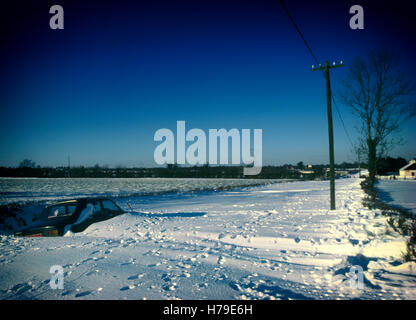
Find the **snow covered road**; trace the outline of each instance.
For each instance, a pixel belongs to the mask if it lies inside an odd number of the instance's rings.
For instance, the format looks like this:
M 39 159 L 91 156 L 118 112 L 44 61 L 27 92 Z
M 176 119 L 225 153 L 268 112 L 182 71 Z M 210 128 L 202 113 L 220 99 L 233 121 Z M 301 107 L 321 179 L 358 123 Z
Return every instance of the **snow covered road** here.
M 329 183 L 324 181 L 290 182 L 230 191 L 189 194 L 122 198 L 116 201 L 126 210 L 131 206 L 134 211 L 93 225 L 83 232 L 59 238 L 18 238 L 7 235 L 1 235 L 0 254 L 0 299 L 355 299 L 416 299 L 416 272 L 414 264 L 402 264 L 401 257 L 405 249 L 405 239 L 387 230 L 386 219 L 378 211 L 363 208 L 361 201 L 364 195 L 358 178 L 336 180 L 337 210 L 329 211 Z M 51 290 L 49 270 L 52 265 L 61 265 L 64 271 L 64 289 Z M 350 266 L 358 266 L 363 269 L 364 289 L 351 286 Z

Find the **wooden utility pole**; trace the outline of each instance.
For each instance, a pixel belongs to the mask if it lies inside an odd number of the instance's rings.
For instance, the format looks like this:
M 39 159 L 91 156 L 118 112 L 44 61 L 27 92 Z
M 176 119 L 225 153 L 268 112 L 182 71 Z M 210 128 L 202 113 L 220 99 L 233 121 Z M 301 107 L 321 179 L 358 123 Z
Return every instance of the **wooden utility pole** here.
M 332 102 L 330 82 L 330 75 L 329 70 L 332 68 L 340 67 L 344 66 L 342 60 L 338 66 L 334 61 L 332 67 L 327 60 L 323 66 L 319 65 L 318 67 L 312 66 L 312 71 L 320 70 L 323 71 L 326 81 L 327 106 L 328 123 L 329 145 L 330 174 L 330 209 L 335 211 L 335 182 L 334 159 L 334 149 L 333 132 L 332 109 Z

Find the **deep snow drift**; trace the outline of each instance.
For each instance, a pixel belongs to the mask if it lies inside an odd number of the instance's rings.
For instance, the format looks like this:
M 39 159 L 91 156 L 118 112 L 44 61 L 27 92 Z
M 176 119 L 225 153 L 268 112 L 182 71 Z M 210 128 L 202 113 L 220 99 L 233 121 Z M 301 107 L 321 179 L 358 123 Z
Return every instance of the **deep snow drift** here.
M 387 230 L 386 219 L 378 211 L 363 208 L 361 201 L 364 195 L 358 178 L 336 180 L 337 210 L 329 211 L 329 183 L 325 181 L 291 182 L 219 192 L 205 192 L 191 194 L 120 198 L 116 201 L 126 210 L 131 206 L 134 211 L 93 225 L 83 232 L 59 238 L 18 238 L 8 235 L 1 236 L 0 259 L 0 299 L 353 299 L 416 299 L 416 272 L 414 264 L 401 264 L 401 256 L 405 249 L 405 239 Z M 50 269 L 52 265 L 61 265 L 64 271 L 64 289 L 52 290 L 49 284 L 51 278 Z M 351 286 L 349 268 L 355 264 L 364 270 L 364 289 Z

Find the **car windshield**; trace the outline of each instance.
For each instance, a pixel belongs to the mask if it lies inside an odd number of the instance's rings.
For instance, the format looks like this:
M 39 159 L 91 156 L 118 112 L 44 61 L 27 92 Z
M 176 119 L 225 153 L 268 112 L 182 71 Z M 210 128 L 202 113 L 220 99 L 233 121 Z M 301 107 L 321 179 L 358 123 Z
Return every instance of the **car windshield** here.
M 109 200 L 103 200 L 102 202 L 103 208 L 108 210 L 111 211 L 121 211 L 121 210 L 113 201 Z

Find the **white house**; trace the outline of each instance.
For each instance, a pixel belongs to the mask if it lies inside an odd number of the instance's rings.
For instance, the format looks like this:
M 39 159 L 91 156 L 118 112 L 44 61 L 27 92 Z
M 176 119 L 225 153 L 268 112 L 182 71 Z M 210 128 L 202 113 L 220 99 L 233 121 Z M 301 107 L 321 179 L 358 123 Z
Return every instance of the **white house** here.
M 403 167 L 399 170 L 400 177 L 405 178 L 416 178 L 416 160 L 414 159 L 407 164 L 407 165 Z

